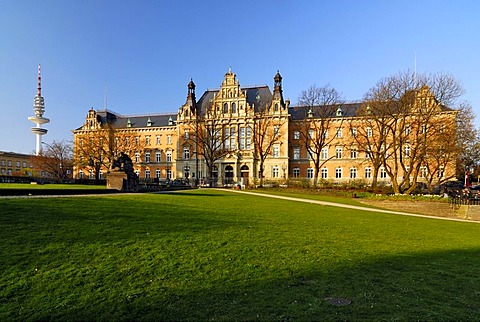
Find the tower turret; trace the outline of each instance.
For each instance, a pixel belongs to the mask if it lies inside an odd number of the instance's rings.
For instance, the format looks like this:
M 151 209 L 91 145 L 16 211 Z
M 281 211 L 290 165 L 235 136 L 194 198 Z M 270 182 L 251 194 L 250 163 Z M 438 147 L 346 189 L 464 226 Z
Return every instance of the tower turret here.
M 276 100 L 280 101 L 282 107 L 284 107 L 285 104 L 284 103 L 282 85 L 282 77 L 280 74 L 278 70 L 275 76 L 274 77 L 274 84 L 273 99 Z
M 50 122 L 49 118 L 44 118 L 43 114 L 45 111 L 44 99 L 41 94 L 41 67 L 39 63 L 38 68 L 38 79 L 37 94 L 34 98 L 34 105 L 33 109 L 35 114 L 35 116 L 28 117 L 28 121 L 29 120 L 36 124 L 36 127 L 31 127 L 31 132 L 36 135 L 36 155 L 41 154 L 42 148 L 42 138 L 41 140 L 42 135 L 46 134 L 48 130 L 42 128 L 42 124 L 45 124 Z

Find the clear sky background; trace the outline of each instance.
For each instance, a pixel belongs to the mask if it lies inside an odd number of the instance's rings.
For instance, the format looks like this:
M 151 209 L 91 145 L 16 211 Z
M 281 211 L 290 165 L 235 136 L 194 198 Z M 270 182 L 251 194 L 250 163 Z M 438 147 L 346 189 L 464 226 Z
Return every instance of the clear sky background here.
M 37 85 L 37 63 L 42 65 L 42 93 L 45 99 L 48 134 L 42 137 L 44 142 L 72 139 L 71 130 L 81 127 L 90 108 L 103 109 L 107 92 L 107 108 L 123 115 L 176 112 L 185 101 L 190 77 L 197 84 L 197 98 L 208 88 L 218 88 L 230 66 L 242 86 L 266 84 L 272 89 L 274 75 L 278 69 L 283 77 L 284 96 L 295 103 L 301 91 L 314 84 L 321 86 L 329 84 L 337 89 L 347 101 L 359 101 L 368 89 L 374 86 L 380 79 L 415 67 L 415 55 L 418 72 L 434 73 L 439 72 L 451 73 L 467 89 L 463 99 L 470 102 L 476 114 L 480 114 L 480 0 L 408 0 L 252 1 L 169 1 L 153 0 L 117 1 L 87 0 L 0 0 L 0 151 L 31 153 L 35 150 L 35 138 L 29 128 L 35 125 L 26 119 L 33 114 L 33 102 Z

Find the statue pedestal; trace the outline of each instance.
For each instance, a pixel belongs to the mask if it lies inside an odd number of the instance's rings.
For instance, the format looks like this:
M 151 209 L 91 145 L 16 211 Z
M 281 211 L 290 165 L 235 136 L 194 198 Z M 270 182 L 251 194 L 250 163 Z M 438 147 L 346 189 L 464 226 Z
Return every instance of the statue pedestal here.
M 107 181 L 107 189 L 114 189 L 120 191 L 122 191 L 123 187 L 123 183 L 127 178 L 127 174 L 119 171 L 120 172 L 112 172 L 108 173 L 106 177 Z

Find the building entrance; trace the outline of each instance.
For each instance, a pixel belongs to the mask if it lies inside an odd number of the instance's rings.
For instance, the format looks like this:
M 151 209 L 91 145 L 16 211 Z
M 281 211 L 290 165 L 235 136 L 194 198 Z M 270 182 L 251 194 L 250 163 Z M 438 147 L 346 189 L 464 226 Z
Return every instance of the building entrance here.
M 240 170 L 241 174 L 241 181 L 242 185 L 248 186 L 249 174 L 249 167 L 247 165 L 243 165 Z
M 233 167 L 231 165 L 227 165 L 225 168 L 225 184 L 232 184 L 233 182 L 234 174 Z

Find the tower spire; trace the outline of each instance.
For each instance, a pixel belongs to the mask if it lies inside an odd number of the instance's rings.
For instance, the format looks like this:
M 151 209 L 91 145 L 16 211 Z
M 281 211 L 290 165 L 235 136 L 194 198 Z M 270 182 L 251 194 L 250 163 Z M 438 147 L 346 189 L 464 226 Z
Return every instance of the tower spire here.
M 41 66 L 42 65 L 38 64 L 38 81 L 37 92 L 37 96 L 41 96 Z

